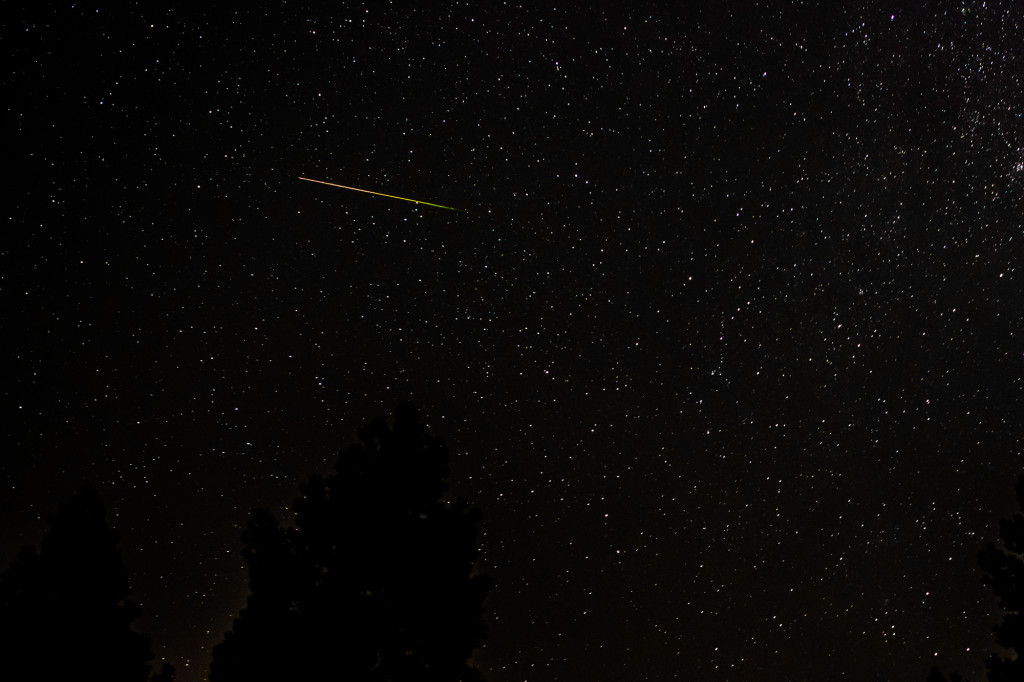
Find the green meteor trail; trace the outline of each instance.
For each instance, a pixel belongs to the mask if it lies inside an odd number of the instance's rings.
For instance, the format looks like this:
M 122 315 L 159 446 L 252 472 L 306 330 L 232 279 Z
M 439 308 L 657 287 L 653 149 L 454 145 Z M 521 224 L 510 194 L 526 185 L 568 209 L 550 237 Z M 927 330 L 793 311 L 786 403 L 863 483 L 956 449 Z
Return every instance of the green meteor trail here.
M 418 200 L 367 190 L 319 180 L 302 177 L 300 176 L 298 179 L 305 181 L 361 192 L 384 197 L 398 199 L 411 202 L 454 211 L 459 211 L 460 209 Z

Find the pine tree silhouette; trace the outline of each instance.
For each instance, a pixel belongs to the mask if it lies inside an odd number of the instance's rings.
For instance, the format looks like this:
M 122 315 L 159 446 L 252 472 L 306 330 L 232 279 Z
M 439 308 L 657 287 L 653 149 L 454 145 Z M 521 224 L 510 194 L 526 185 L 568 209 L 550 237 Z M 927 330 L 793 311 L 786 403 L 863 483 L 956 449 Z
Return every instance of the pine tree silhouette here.
M 127 572 L 123 564 L 116 531 L 107 526 L 104 509 L 93 489 L 85 488 L 48 519 L 49 528 L 38 552 L 33 546 L 24 547 L 0 578 L 0 655 L 9 669 L 25 671 L 25 679 L 73 679 L 86 671 L 100 679 L 118 682 L 145 682 L 149 673 L 152 654 L 148 637 L 133 630 L 130 623 L 138 616 L 139 607 L 129 599 L 130 591 Z
M 990 543 L 978 553 L 978 563 L 985 573 L 983 581 L 999 598 L 999 608 L 1004 612 L 1002 621 L 993 627 L 996 642 L 1014 655 L 1007 657 L 993 653 L 986 661 L 986 675 L 988 682 L 1018 682 L 1024 679 L 1024 661 L 1020 657 L 1024 652 L 1024 561 L 1024 515 L 1019 511 L 1009 519 L 999 520 L 999 543 Z M 1024 474 L 1017 481 L 1015 491 L 1019 508 L 1024 512 Z M 945 682 L 945 678 L 938 668 L 933 668 L 927 682 Z M 963 678 L 955 673 L 949 678 L 950 682 L 963 682 Z
M 931 670 L 926 682 L 964 682 L 963 678 L 958 673 L 953 673 L 948 679 L 943 675 L 938 667 L 933 667 Z
M 150 677 L 150 682 L 174 682 L 176 675 L 176 667 L 166 661 L 162 665 L 160 672 L 155 674 Z
M 243 536 L 243 555 L 249 567 L 251 596 L 222 643 L 214 647 L 211 681 L 294 679 L 420 680 L 443 682 L 481 680 L 479 673 L 467 663 L 474 649 L 483 640 L 482 603 L 490 583 L 486 577 L 473 574 L 479 513 L 462 501 L 445 503 L 448 452 L 442 440 L 427 434 L 413 407 L 405 402 L 397 408 L 392 427 L 381 417 L 359 430 L 359 443 L 341 452 L 335 473 L 327 478 L 312 475 L 294 504 L 296 528 L 283 528 L 267 510 L 256 509 Z
M 992 542 L 979 552 L 978 562 L 986 574 L 983 582 L 999 597 L 999 608 L 1004 612 L 1002 621 L 993 627 L 996 643 L 1015 654 L 1008 658 L 993 653 L 986 661 L 988 682 L 1003 682 L 1024 680 L 1024 660 L 1020 660 L 1024 652 L 1024 607 L 1024 514 L 1018 511 L 1009 519 L 999 520 L 1001 547 Z M 1024 475 L 1017 482 L 1015 490 L 1019 508 L 1024 511 Z

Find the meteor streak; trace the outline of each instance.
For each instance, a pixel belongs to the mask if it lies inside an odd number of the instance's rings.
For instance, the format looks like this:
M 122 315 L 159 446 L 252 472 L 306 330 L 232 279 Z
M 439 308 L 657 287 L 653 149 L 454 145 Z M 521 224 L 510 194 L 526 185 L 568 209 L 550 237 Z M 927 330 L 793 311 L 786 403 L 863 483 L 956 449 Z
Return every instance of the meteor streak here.
M 392 198 L 449 210 L 457 211 L 461 210 L 455 208 L 423 201 L 392 195 L 372 191 L 319 180 L 302 177 L 297 178 L 304 181 L 306 181 L 331 186 L 354 191 L 361 192 L 383 197 Z

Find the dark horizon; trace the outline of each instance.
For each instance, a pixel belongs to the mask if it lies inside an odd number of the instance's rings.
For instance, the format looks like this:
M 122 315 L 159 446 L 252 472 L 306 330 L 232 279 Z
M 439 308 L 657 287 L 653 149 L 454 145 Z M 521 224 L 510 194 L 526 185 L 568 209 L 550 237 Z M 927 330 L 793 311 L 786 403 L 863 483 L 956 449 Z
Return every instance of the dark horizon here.
M 0 473 L 0 566 L 42 535 L 46 519 L 85 482 L 94 484 L 119 535 L 144 631 L 183 682 L 197 681 L 248 594 L 239 536 L 254 506 L 285 515 L 301 480 L 329 469 L 364 421 L 410 399 L 451 450 L 451 490 L 482 510 L 479 568 L 492 577 L 486 644 L 476 658 L 488 682 L 702 678 L 706 680 L 925 679 L 932 665 L 980 680 L 998 612 L 974 559 L 1013 510 L 1022 434 L 1024 183 L 1024 8 L 1008 0 L 932 0 L 906 8 L 860 2 L 711 3 L 547 8 L 449 3 L 406 12 L 368 2 L 274 8 L 108 9 L 19 3 L 0 22 L 8 67 L 7 240 L 0 247 L 0 302 L 7 332 Z M 458 208 L 458 212 L 304 182 L 300 176 Z

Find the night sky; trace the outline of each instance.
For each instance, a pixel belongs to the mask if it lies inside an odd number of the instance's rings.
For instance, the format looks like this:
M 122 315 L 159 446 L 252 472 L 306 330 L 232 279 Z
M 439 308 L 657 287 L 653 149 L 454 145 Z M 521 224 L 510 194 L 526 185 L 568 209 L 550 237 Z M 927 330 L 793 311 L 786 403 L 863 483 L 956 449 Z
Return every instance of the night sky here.
M 135 623 L 188 682 L 203 679 L 209 656 L 248 595 L 240 533 L 255 505 L 283 514 L 309 473 L 328 472 L 361 423 L 409 398 L 452 450 L 452 489 L 483 511 L 479 567 L 496 582 L 487 602 L 489 638 L 475 658 L 490 682 L 694 680 L 923 680 L 932 664 L 980 679 L 998 612 L 974 559 L 1014 508 L 1013 483 L 1021 468 L 1024 280 L 1024 6 L 1011 0 L 717 2 L 580 4 L 424 3 L 416 11 L 391 2 L 231 4 L 204 10 L 172 10 L 144 3 L 5 5 L 2 21 L 5 164 L 0 290 L 4 350 L 0 444 L 0 564 L 42 536 L 46 517 L 86 481 L 96 486 L 116 527 L 143 616 Z M 456 207 L 458 212 L 301 181 L 300 176 Z

